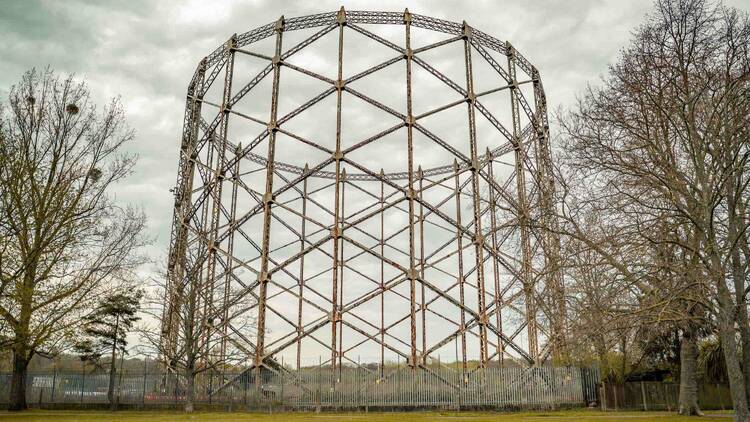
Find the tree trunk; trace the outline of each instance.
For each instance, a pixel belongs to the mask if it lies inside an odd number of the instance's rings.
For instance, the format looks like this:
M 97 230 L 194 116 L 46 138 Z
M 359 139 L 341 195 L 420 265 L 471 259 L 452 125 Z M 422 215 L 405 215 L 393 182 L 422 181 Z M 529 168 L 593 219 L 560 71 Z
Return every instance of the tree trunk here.
M 119 326 L 119 313 L 116 317 L 114 335 L 112 347 L 111 357 L 109 378 L 108 393 L 107 395 L 110 406 L 110 410 L 114 411 L 117 409 L 117 405 L 114 394 L 115 387 L 116 371 L 116 357 L 117 337 Z
M 731 269 L 737 307 L 737 323 L 739 327 L 740 339 L 740 344 L 742 348 L 742 366 L 747 400 L 750 404 L 750 327 L 748 319 L 747 300 L 745 293 L 746 287 L 746 270 L 743 264 L 741 252 L 747 249 L 747 237 L 745 233 L 741 233 L 743 215 L 746 211 L 743 205 L 737 203 L 735 191 L 740 182 L 735 176 L 728 179 L 729 185 L 727 189 L 728 229 L 729 240 L 733 245 L 730 253 Z
M 701 417 L 702 413 L 697 403 L 698 393 L 698 389 L 696 371 L 696 366 L 698 352 L 697 347 L 697 340 L 694 333 L 690 327 L 683 332 L 680 349 L 680 375 L 679 398 L 679 414 L 689 416 L 697 415 Z
M 621 333 L 620 341 L 620 345 L 622 357 L 622 361 L 620 367 L 620 374 L 619 381 L 623 383 L 626 381 L 627 363 L 627 339 L 625 333 Z
M 605 345 L 605 341 L 602 335 L 595 335 L 594 338 L 594 345 L 599 362 L 600 376 L 603 381 L 607 381 L 610 375 L 608 359 L 607 353 L 607 349 Z
M 117 409 L 117 405 L 114 392 L 115 388 L 116 370 L 116 365 L 114 357 L 114 353 L 110 365 L 109 383 L 107 395 L 110 406 L 110 410 L 114 411 Z
M 745 384 L 746 399 L 750 404 L 750 326 L 748 323 L 748 318 L 747 305 L 746 301 L 742 301 L 738 309 L 738 314 L 737 321 L 739 328 L 742 350 L 742 365 Z
M 30 358 L 29 354 L 24 352 L 25 351 L 14 350 L 13 357 L 13 371 L 11 381 L 11 387 L 9 401 L 10 401 L 8 410 L 17 411 L 25 410 L 28 408 L 26 400 L 26 389 L 27 371 Z
M 735 413 L 735 422 L 750 422 L 750 415 L 745 387 L 745 377 L 742 370 L 736 337 L 735 325 L 737 318 L 737 306 L 744 302 L 737 303 L 730 292 L 727 283 L 727 275 L 720 257 L 715 251 L 719 250 L 718 246 L 709 248 L 712 266 L 712 271 L 717 292 L 718 312 L 718 329 L 726 366 L 733 406 Z M 709 229 L 708 245 L 716 245 L 716 235 Z
M 195 389 L 195 372 L 193 368 L 188 367 L 186 370 L 186 391 L 185 412 L 190 413 L 194 411 Z
M 719 332 L 725 360 L 733 405 L 735 412 L 735 421 L 740 422 L 745 422 L 750 421 L 750 414 L 748 411 L 748 406 L 745 389 L 744 378 L 737 353 L 737 346 L 735 337 L 734 320 L 726 315 L 726 309 L 721 309 L 724 315 L 720 315 Z

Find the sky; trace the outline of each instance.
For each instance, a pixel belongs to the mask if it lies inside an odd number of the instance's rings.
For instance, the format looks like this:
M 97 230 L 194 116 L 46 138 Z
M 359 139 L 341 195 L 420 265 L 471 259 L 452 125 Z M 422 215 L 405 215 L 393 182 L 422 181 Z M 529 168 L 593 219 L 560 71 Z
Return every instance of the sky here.
M 170 190 L 175 182 L 187 85 L 199 61 L 235 33 L 241 33 L 276 20 L 281 15 L 291 17 L 338 10 L 342 4 L 348 10 L 403 11 L 406 6 L 411 12 L 459 22 L 463 21 L 501 40 L 508 40 L 541 72 L 550 112 L 570 105 L 587 84 L 596 84 L 627 43 L 634 28 L 643 21 L 652 6 L 652 0 L 482 1 L 337 1 L 321 0 L 310 2 L 284 0 L 204 1 L 163 1 L 0 0 L 0 102 L 6 97 L 8 88 L 28 69 L 50 67 L 60 74 L 73 74 L 86 81 L 96 102 L 103 105 L 111 97 L 119 97 L 125 109 L 128 124 L 136 131 L 136 138 L 127 148 L 140 156 L 133 175 L 117 186 L 114 192 L 119 202 L 143 207 L 148 217 L 148 234 L 155 239 L 147 252 L 157 261 L 166 258 L 170 234 L 173 200 Z M 728 0 L 727 5 L 742 7 L 742 0 Z M 315 56 L 304 56 L 314 65 Z
M 143 206 L 147 212 L 150 233 L 155 237 L 153 253 L 166 255 L 172 211 L 172 197 L 168 189 L 174 187 L 186 87 L 198 61 L 235 33 L 241 33 L 275 20 L 281 15 L 291 17 L 339 9 L 342 1 L 144 1 L 78 1 L 0 0 L 0 98 L 5 98 L 9 87 L 29 68 L 50 66 L 60 74 L 72 73 L 86 80 L 98 104 L 119 95 L 125 108 L 127 121 L 138 135 L 129 148 L 140 156 L 134 175 L 117 188 L 118 200 Z M 463 20 L 501 40 L 510 40 L 541 72 L 551 109 L 570 103 L 587 82 L 595 82 L 626 43 L 632 28 L 640 22 L 651 6 L 651 0 L 619 1 L 428 1 L 379 1 L 381 2 L 343 1 L 345 9 L 402 11 L 406 6 L 413 12 L 459 22 Z
M 186 87 L 198 61 L 235 33 L 241 33 L 275 20 L 281 15 L 289 17 L 336 10 L 343 4 L 346 9 L 401 11 L 407 6 L 412 12 L 459 22 L 463 20 L 501 40 L 510 40 L 541 72 L 551 110 L 570 103 L 586 84 L 597 80 L 628 40 L 631 30 L 642 21 L 652 4 L 651 0 L 617 1 L 578 0 L 574 1 L 380 1 L 243 1 L 88 1 L 0 0 L 0 58 L 0 98 L 5 98 L 9 87 L 18 81 L 24 70 L 48 66 L 62 74 L 72 73 L 86 81 L 99 105 L 110 97 L 119 96 L 125 108 L 128 123 L 138 134 L 129 148 L 140 156 L 134 175 L 118 186 L 117 195 L 119 201 L 145 206 L 151 235 L 155 237 L 152 253 L 166 255 L 172 211 L 170 188 L 174 187 Z

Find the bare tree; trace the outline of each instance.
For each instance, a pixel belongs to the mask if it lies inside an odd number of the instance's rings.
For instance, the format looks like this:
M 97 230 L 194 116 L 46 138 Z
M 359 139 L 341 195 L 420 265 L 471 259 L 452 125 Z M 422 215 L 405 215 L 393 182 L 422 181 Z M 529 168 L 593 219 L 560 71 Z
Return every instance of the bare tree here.
M 54 350 L 87 312 L 110 280 L 134 268 L 141 260 L 134 252 L 144 243 L 143 232 L 145 221 L 143 213 L 133 209 L 117 207 L 111 195 L 114 185 L 129 174 L 135 162 L 135 157 L 124 153 L 121 148 L 133 138 L 133 132 L 125 126 L 122 108 L 116 99 L 101 110 L 95 109 L 85 84 L 54 75 L 52 71 L 30 70 L 10 91 L 7 104 L 0 115 L 0 227 L 0 314 L 3 339 L 7 338 L 13 357 L 10 410 L 26 409 L 25 393 L 27 365 L 36 353 Z
M 606 352 L 617 346 L 624 356 L 629 347 L 632 362 L 641 363 L 646 354 L 655 352 L 659 345 L 650 343 L 676 330 L 681 333 L 680 414 L 701 414 L 697 404 L 697 344 L 700 332 L 704 332 L 710 324 L 709 311 L 713 306 L 704 268 L 700 264 L 694 248 L 689 250 L 679 247 L 693 239 L 689 225 L 677 223 L 666 214 L 651 211 L 666 207 L 657 193 L 647 198 L 650 208 L 642 208 L 628 196 L 621 194 L 622 180 L 600 186 L 590 183 L 592 178 L 602 180 L 602 174 L 588 170 L 583 174 L 560 177 L 564 204 L 560 228 L 565 240 L 567 284 L 574 321 L 573 329 L 578 331 L 572 340 L 595 348 L 599 361 L 605 364 Z M 640 346 L 651 350 L 640 350 L 637 344 L 629 345 L 627 333 L 637 331 Z M 623 357 L 616 378 L 623 379 L 629 362 Z M 575 168 L 579 166 L 578 158 L 567 159 L 568 166 Z M 569 149 L 576 155 L 576 144 Z M 640 353 L 639 359 L 632 352 Z
M 563 262 L 566 275 L 566 291 L 568 299 L 568 311 L 570 315 L 569 340 L 570 346 L 574 348 L 579 359 L 585 359 L 593 353 L 600 366 L 603 378 L 624 380 L 628 370 L 627 358 L 633 338 L 631 334 L 636 326 L 628 314 L 636 305 L 637 299 L 619 271 L 608 262 L 609 258 L 620 253 L 609 240 L 607 226 L 598 212 L 588 210 L 581 218 L 577 226 L 582 236 L 563 236 Z M 618 366 L 611 358 L 611 352 L 618 351 L 621 359 Z M 600 250 L 593 250 L 586 242 L 598 245 Z
M 157 322 L 151 326 L 143 326 L 141 332 L 144 342 L 157 353 L 166 370 L 174 373 L 174 381 L 179 389 L 185 389 L 185 412 L 193 412 L 196 395 L 196 382 L 200 374 L 211 371 L 219 375 L 220 382 L 227 385 L 232 382 L 232 373 L 228 379 L 225 375 L 227 367 L 235 371 L 252 352 L 250 343 L 243 345 L 233 337 L 246 338 L 254 334 L 254 321 L 245 319 L 241 316 L 243 308 L 250 305 L 230 301 L 224 304 L 219 297 L 209 298 L 206 292 L 219 289 L 207 289 L 201 284 L 206 283 L 218 284 L 220 280 L 208 280 L 197 274 L 192 274 L 179 282 L 179 287 L 168 286 L 167 275 L 156 279 L 147 313 Z M 240 297 L 237 292 L 231 291 L 229 297 Z M 225 386 L 221 384 L 213 389 L 217 391 Z M 179 385 L 181 379 L 185 385 Z
M 731 271 L 732 257 L 746 238 L 749 220 L 739 217 L 747 202 L 748 120 L 750 116 L 750 26 L 747 15 L 733 9 L 696 0 L 665 0 L 657 2 L 656 11 L 635 33 L 633 41 L 610 70 L 601 87 L 591 88 L 580 98 L 574 110 L 562 119 L 563 130 L 581 178 L 596 186 L 597 201 L 617 211 L 616 217 L 625 219 L 624 226 L 636 228 L 636 238 L 653 244 L 656 249 L 672 248 L 669 256 L 681 258 L 661 268 L 670 268 L 683 292 L 692 286 L 707 294 L 699 304 L 715 316 L 727 366 L 737 420 L 748 420 L 745 378 L 736 351 L 737 323 L 742 335 L 748 322 L 737 310 L 746 307 L 745 279 Z M 698 410 L 690 406 L 685 413 L 694 413 Z M 663 229 L 679 235 L 665 236 Z M 620 265 L 624 273 L 630 272 L 626 265 Z

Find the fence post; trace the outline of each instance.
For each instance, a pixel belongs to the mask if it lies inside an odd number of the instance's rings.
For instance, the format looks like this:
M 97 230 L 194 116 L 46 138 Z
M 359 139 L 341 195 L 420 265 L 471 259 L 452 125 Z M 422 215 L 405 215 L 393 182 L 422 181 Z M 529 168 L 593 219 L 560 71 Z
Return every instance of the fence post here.
M 365 413 L 368 413 L 369 407 L 370 398 L 369 391 L 369 383 L 366 376 L 365 381 L 365 400 L 364 398 L 365 404 L 364 402 Z M 367 373 L 364 374 L 367 376 Z
M 56 368 L 56 364 L 53 368 L 53 376 L 51 392 L 50 401 L 53 405 L 55 403 L 55 399 L 56 381 L 56 375 L 57 373 Z
M 180 401 L 179 396 L 178 398 L 179 388 L 179 374 L 176 370 L 173 376 L 172 395 L 173 397 L 175 410 L 179 407 Z M 195 374 L 193 374 L 193 380 L 195 380 Z
M 461 409 L 461 396 L 463 396 L 464 383 L 463 376 L 461 374 L 460 378 L 456 384 L 458 387 L 458 391 L 456 391 L 456 400 L 458 403 L 458 407 L 457 405 L 459 412 Z M 458 372 L 456 370 L 456 374 L 453 378 L 455 379 L 459 377 Z M 458 359 L 456 359 L 456 365 L 458 365 Z M 458 354 L 455 355 L 458 356 Z
M 81 381 L 80 398 L 80 403 L 83 404 L 84 389 L 85 383 L 85 360 L 82 364 L 82 377 Z
M 124 353 L 122 353 L 120 357 L 120 367 L 118 383 L 116 400 L 115 405 L 115 409 L 119 408 L 119 406 L 121 399 L 122 384 L 123 372 L 123 363 Z
M 644 411 L 648 411 L 647 400 L 646 398 L 645 385 L 643 381 L 640 382 L 642 400 L 643 408 Z
M 482 388 L 479 392 L 479 398 L 481 401 L 482 406 L 487 406 L 487 371 L 485 370 L 485 366 L 482 366 Z
M 242 374 L 243 394 L 243 405 L 245 406 L 245 410 L 247 410 L 247 389 L 249 382 L 249 375 L 247 371 L 246 371 Z
M 278 374 L 280 386 L 280 397 L 281 395 L 280 401 L 282 409 L 285 407 L 284 400 L 284 383 L 283 374 L 284 374 L 283 370 L 284 366 L 284 358 L 282 355 L 281 362 L 282 369 Z
M 667 384 L 665 382 L 664 387 L 665 399 L 668 411 L 671 412 L 671 402 Z
M 147 358 L 144 354 L 144 368 L 143 372 L 142 389 L 142 406 L 145 410 L 145 397 L 147 378 Z
M 397 355 L 397 392 L 396 396 L 399 403 L 403 400 L 401 396 L 402 394 L 400 370 L 400 355 Z
M 320 414 L 322 403 L 322 381 L 321 377 L 322 367 L 322 358 L 323 357 L 319 356 L 319 363 L 317 376 L 318 384 L 317 405 L 316 412 Z
M 361 375 L 360 358 L 358 355 L 357 360 L 357 369 L 356 373 L 357 383 L 357 388 L 356 405 L 359 410 L 360 405 L 361 383 Z

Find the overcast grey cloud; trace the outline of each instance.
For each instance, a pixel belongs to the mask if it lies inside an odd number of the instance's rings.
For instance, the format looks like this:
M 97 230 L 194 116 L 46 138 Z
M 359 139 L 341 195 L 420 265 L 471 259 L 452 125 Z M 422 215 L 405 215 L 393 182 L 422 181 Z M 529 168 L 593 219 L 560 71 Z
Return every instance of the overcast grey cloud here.
M 120 201 L 143 206 L 149 218 L 149 231 L 156 240 L 149 252 L 159 259 L 167 255 L 173 198 L 169 190 L 174 186 L 187 84 L 199 60 L 235 33 L 241 33 L 275 20 L 281 15 L 290 17 L 337 10 L 342 2 L 323 0 L 313 2 L 252 0 L 232 1 L 157 1 L 135 0 L 119 2 L 68 0 L 0 0 L 0 97 L 29 68 L 50 66 L 59 73 L 73 73 L 87 81 L 95 99 L 102 105 L 109 97 L 120 96 L 130 124 L 138 133 L 129 149 L 141 156 L 134 175 L 118 187 L 116 194 Z M 652 0 L 502 1 L 343 1 L 345 9 L 402 11 L 407 6 L 412 12 L 453 21 L 464 21 L 501 40 L 508 40 L 540 70 L 551 110 L 571 103 L 587 83 L 595 83 L 629 40 L 631 30 L 641 22 L 652 6 Z M 300 54 L 298 59 L 311 68 L 324 65 L 324 57 Z M 382 129 L 393 123 L 358 121 L 356 113 L 347 122 Z M 333 133 L 321 121 L 310 127 L 293 129 Z M 291 101 L 298 103 L 307 99 L 304 92 L 298 98 L 290 95 Z M 726 4 L 742 7 L 743 0 L 730 0 Z M 442 69 L 451 72 L 449 60 Z
M 171 214 L 171 197 L 169 190 L 174 184 L 186 86 L 198 61 L 235 32 L 240 33 L 274 20 L 282 14 L 289 17 L 339 9 L 340 1 L 157 1 L 133 0 L 125 2 L 88 1 L 2 0 L 0 6 L 0 94 L 5 95 L 9 86 L 17 81 L 26 69 L 49 65 L 58 72 L 75 74 L 87 80 L 94 95 L 102 104 L 108 97 L 121 96 L 129 123 L 137 132 L 137 139 L 129 147 L 140 155 L 135 175 L 119 188 L 117 195 L 121 201 L 144 205 L 148 214 L 150 231 L 156 238 L 153 252 L 164 255 L 168 243 Z M 346 9 L 402 11 L 406 6 L 413 12 L 456 21 L 462 20 L 502 40 L 509 40 L 540 69 L 551 106 L 569 103 L 576 92 L 598 77 L 628 39 L 630 30 L 641 21 L 652 4 L 650 0 L 623 1 L 472 1 L 388 1 L 379 2 L 343 1 Z

